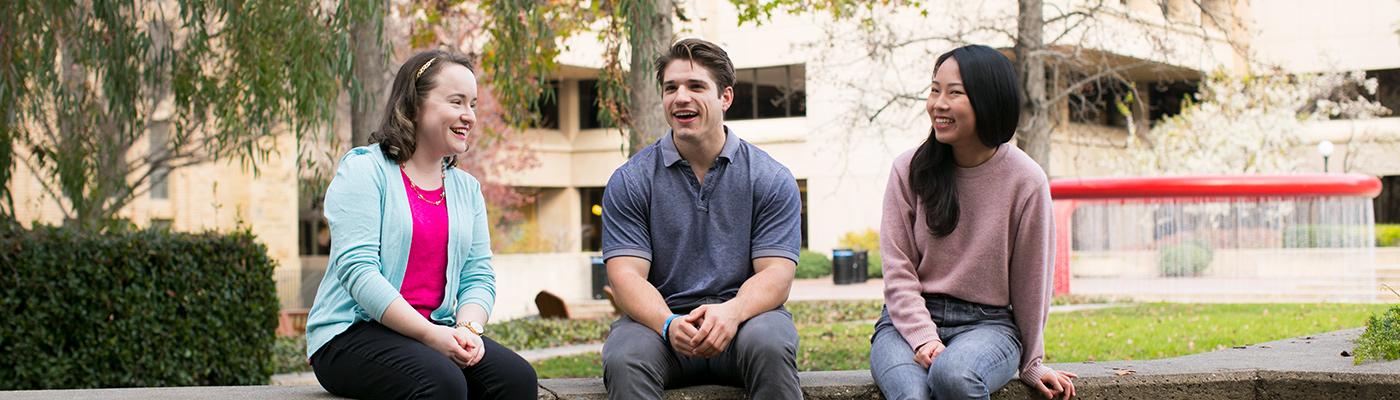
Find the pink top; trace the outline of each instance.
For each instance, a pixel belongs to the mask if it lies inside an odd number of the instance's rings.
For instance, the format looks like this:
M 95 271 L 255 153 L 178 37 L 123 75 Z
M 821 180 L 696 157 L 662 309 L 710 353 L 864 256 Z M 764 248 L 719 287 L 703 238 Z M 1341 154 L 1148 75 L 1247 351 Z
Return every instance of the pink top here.
M 401 170 L 403 184 L 406 189 L 413 221 L 412 238 L 406 270 L 400 291 L 405 300 L 427 319 L 431 320 L 431 313 L 441 305 L 446 288 L 446 271 L 449 222 L 446 202 L 436 205 L 420 199 L 418 193 L 428 200 L 433 202 L 444 197 L 443 186 L 431 191 L 415 190 L 406 174 Z
M 1023 381 L 1033 382 L 1052 370 L 1041 365 L 1044 352 L 1042 333 L 1049 309 L 1054 247 L 1052 209 L 1048 181 L 1042 169 L 1015 145 L 1002 144 L 991 159 L 976 167 L 956 169 L 955 175 L 960 217 L 957 227 L 948 235 L 939 239 L 929 230 L 922 205 L 910 184 L 910 166 L 915 150 L 906 151 L 895 160 L 884 197 L 882 223 L 880 231 L 886 302 L 894 326 L 913 348 L 940 339 L 921 294 L 943 294 L 966 301 L 995 306 L 1011 306 L 1022 345 L 1020 376 Z

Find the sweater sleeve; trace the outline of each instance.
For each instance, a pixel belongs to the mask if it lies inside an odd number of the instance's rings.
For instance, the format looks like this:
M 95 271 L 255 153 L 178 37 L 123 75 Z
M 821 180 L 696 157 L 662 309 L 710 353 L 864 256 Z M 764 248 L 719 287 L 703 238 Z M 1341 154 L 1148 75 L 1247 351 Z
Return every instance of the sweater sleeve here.
M 1022 202 L 1010 258 L 1010 300 L 1013 310 L 1013 318 L 1018 328 L 1023 348 L 1020 366 L 1020 379 L 1032 385 L 1051 369 L 1041 365 L 1044 354 L 1043 331 L 1047 320 L 1052 286 L 1052 273 L 1054 253 L 1053 214 L 1048 184 L 1041 180 L 1039 186 Z
M 487 210 L 481 190 L 479 182 L 468 175 L 467 181 L 472 198 L 472 241 L 460 272 L 457 297 L 459 308 L 467 304 L 475 304 L 481 306 L 489 315 L 493 310 L 496 292 L 496 279 L 492 262 L 493 254 L 490 245 Z
M 335 277 L 357 303 L 372 319 L 379 320 L 391 302 L 401 297 L 397 289 L 384 276 L 380 253 L 384 188 L 386 184 L 377 164 L 377 154 L 368 153 L 361 148 L 352 150 L 343 157 L 325 195 L 324 214 L 330 227 L 332 248 L 327 274 Z
M 941 341 L 937 333 L 936 326 L 926 308 L 921 294 L 922 288 L 917 270 L 922 251 L 915 241 L 915 229 L 926 229 L 917 225 L 916 197 L 908 183 L 910 156 L 897 157 L 891 172 L 883 201 L 880 235 L 880 250 L 885 287 L 884 294 L 887 308 L 894 326 L 913 349 L 933 341 Z

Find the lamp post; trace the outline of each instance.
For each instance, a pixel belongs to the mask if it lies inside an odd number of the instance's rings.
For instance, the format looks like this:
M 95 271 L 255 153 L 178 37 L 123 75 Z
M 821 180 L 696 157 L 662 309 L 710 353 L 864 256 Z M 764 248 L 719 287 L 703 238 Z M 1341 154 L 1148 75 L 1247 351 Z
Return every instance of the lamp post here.
M 1324 173 L 1328 173 L 1328 160 L 1334 149 L 1334 144 L 1329 140 L 1324 140 L 1319 143 L 1317 147 L 1319 152 L 1322 156 L 1324 161 Z

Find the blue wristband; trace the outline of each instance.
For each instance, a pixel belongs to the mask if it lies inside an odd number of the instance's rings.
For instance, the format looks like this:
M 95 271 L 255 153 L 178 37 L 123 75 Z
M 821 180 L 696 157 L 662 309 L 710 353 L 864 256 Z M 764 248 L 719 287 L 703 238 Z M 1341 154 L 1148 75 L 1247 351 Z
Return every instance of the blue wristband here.
M 665 341 L 669 346 L 669 327 L 673 320 L 681 316 L 680 314 L 672 314 L 666 318 L 663 328 L 662 335 L 664 343 Z

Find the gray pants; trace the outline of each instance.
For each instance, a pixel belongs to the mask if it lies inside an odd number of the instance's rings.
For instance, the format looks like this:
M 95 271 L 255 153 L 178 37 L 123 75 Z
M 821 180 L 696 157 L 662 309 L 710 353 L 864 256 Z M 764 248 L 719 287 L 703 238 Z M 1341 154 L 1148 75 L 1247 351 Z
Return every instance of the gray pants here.
M 795 361 L 798 338 L 791 314 L 782 308 L 763 313 L 741 324 L 735 337 L 725 351 L 711 358 L 688 357 L 678 354 L 653 330 L 624 316 L 613 323 L 602 352 L 605 385 L 610 399 L 661 399 L 664 389 L 706 384 L 744 387 L 751 399 L 801 399 L 802 395 L 798 379 Z

